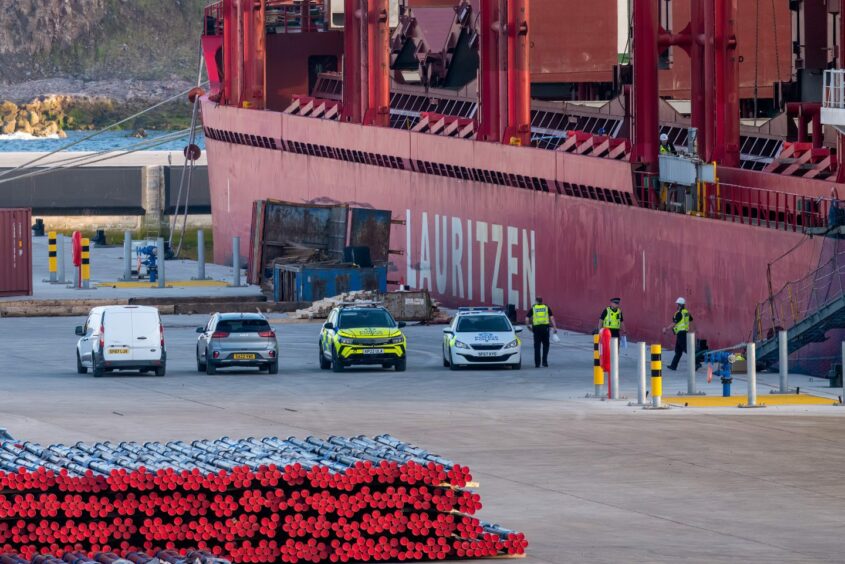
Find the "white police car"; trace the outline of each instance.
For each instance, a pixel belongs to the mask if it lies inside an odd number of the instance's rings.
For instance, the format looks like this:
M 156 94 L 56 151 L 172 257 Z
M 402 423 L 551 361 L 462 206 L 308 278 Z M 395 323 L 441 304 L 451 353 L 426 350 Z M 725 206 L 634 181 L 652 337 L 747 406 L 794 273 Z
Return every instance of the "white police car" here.
M 466 366 L 489 365 L 509 366 L 514 369 L 521 369 L 521 341 L 517 336 L 524 328 L 512 326 L 505 312 L 498 308 L 459 308 L 451 324 L 444 329 L 443 350 L 443 359 L 444 367 L 450 367 L 453 371 Z

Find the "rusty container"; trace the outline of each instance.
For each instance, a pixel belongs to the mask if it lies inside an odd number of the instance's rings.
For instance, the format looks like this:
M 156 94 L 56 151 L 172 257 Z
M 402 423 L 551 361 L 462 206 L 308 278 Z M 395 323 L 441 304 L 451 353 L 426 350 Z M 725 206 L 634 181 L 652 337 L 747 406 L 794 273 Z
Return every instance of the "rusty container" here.
M 386 308 L 397 321 L 427 321 L 432 318 L 433 304 L 430 296 L 427 290 L 419 291 L 406 291 L 392 292 L 383 296 L 383 303 Z
M 33 294 L 32 250 L 31 209 L 17 208 L 0 209 L 0 296 L 28 296 Z

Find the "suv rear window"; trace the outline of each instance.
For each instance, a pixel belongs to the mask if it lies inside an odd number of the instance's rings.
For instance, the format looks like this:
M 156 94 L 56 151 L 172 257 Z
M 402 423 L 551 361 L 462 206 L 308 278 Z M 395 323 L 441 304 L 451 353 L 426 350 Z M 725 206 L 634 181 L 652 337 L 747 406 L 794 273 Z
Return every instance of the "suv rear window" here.
M 489 316 L 464 316 L 459 319 L 457 327 L 457 332 L 508 332 L 512 330 L 511 326 L 508 320 L 505 316 L 497 315 Z
M 236 333 L 247 333 L 251 332 L 256 333 L 271 330 L 268 321 L 261 319 L 238 319 L 234 320 L 222 320 L 218 322 L 216 330 L 221 332 Z
M 368 310 L 342 311 L 339 316 L 339 322 L 338 327 L 342 329 L 353 329 L 358 328 L 381 327 L 391 328 L 395 326 L 394 321 L 387 311 L 383 310 L 374 309 Z

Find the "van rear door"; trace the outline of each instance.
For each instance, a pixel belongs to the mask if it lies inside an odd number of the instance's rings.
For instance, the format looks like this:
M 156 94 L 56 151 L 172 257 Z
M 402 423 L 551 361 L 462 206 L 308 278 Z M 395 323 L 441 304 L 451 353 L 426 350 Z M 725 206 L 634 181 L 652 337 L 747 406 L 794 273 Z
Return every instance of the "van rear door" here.
M 110 362 L 131 360 L 132 326 L 132 320 L 130 311 L 125 309 L 107 309 L 103 314 L 101 323 L 104 330 L 103 338 L 103 349 L 102 354 L 105 361 Z
M 135 310 L 132 314 L 132 326 L 133 330 L 132 349 L 132 360 L 139 361 L 160 360 L 162 356 L 161 338 L 162 338 L 159 315 L 157 311 L 147 310 Z

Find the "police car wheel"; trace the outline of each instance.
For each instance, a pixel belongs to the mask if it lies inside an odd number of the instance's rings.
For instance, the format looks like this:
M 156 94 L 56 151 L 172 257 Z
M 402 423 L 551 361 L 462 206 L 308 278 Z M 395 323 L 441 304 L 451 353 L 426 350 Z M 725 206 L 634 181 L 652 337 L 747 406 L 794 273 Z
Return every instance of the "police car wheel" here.
M 319 363 L 320 369 L 324 370 L 328 370 L 331 366 L 331 362 L 326 358 L 321 346 L 318 346 L 319 359 Z
M 393 365 L 395 366 L 395 370 L 398 372 L 402 372 L 406 371 L 407 365 L 407 361 L 406 357 L 404 357 L 394 362 L 396 363 Z
M 444 356 L 443 359 L 443 365 L 444 367 L 448 367 L 450 366 L 450 362 Z
M 460 367 L 452 361 L 451 353 L 450 351 L 450 360 L 449 364 L 450 370 L 456 371 L 460 369 Z
M 332 353 L 332 358 L 331 367 L 333 372 L 343 372 L 344 368 L 343 362 L 338 358 L 334 350 Z
M 521 359 L 520 360 L 518 363 L 511 364 L 510 366 L 512 370 L 520 370 L 522 366 Z

